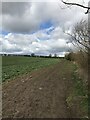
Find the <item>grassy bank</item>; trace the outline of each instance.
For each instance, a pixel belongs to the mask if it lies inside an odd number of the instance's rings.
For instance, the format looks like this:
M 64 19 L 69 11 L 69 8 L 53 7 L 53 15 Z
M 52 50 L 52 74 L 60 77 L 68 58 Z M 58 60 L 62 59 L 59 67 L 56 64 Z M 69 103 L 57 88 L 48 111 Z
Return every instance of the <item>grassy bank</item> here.
M 82 78 L 80 76 L 78 72 L 78 68 L 79 69 L 77 65 L 75 63 L 74 65 L 74 69 L 72 75 L 72 87 L 70 91 L 69 92 L 68 96 L 66 100 L 69 108 L 72 109 L 76 109 L 76 111 L 73 111 L 73 115 L 74 113 L 75 112 L 77 113 L 75 114 L 82 116 L 82 118 L 88 118 L 88 86 L 84 83 Z M 79 108 L 79 112 L 78 110 Z

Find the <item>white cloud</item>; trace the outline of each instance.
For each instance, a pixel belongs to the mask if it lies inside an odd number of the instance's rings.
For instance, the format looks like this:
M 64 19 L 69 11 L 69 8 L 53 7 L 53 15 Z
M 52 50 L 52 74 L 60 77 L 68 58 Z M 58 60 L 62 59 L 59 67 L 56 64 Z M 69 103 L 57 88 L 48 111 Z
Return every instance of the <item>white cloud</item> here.
M 3 20 L 2 24 L 2 27 L 3 31 L 10 32 L 6 35 L 0 36 L 0 43 L 2 43 L 2 51 L 6 53 L 15 53 L 26 54 L 30 54 L 33 52 L 36 54 L 45 54 L 43 55 L 53 54 L 57 53 L 59 55 L 63 55 L 68 51 L 69 47 L 66 43 L 69 38 L 64 32 L 65 31 L 69 31 L 76 22 L 83 18 L 86 19 L 87 17 L 88 16 L 83 13 L 86 12 L 82 9 L 78 7 L 73 7 L 65 9 L 61 9 L 60 6 L 66 7 L 61 2 L 57 1 L 58 2 L 37 2 L 39 3 L 31 2 L 19 3 L 19 4 L 15 2 L 16 3 L 9 3 L 11 2 L 3 3 L 2 20 Z M 40 30 L 40 25 L 46 22 L 47 21 L 49 21 L 53 24 L 49 28 Z M 32 35 L 31 32 L 34 32 Z M 0 17 L 1 19 L 1 14 Z M 1 28 L 1 24 L 0 26 Z M 1 52 L 1 48 L 0 50 Z
M 3 8 L 2 12 L 2 16 L 3 22 L 2 24 L 3 30 L 6 30 L 10 32 L 23 33 L 25 33 L 37 30 L 38 29 L 39 29 L 40 24 L 44 22 L 49 20 L 55 25 L 60 25 L 62 27 L 66 26 L 68 22 L 72 22 L 71 23 L 74 21 L 82 18 L 83 15 L 84 17 L 84 10 L 79 8 L 80 7 L 75 8 L 77 7 L 73 7 L 70 9 L 61 9 L 59 5 L 62 5 L 61 2 L 59 4 L 58 2 L 52 3 L 47 2 L 43 3 L 44 2 L 36 3 L 26 3 L 28 2 L 22 3 L 22 2 L 17 3 L 5 2 L 7 3 L 3 3 L 2 9 Z M 75 16 L 74 14 L 75 12 Z
M 51 33 L 51 35 L 49 35 L 49 39 L 45 40 L 39 40 L 38 37 L 42 38 L 42 35 L 46 33 L 42 33 L 46 31 L 45 30 L 41 31 L 43 32 L 39 31 L 36 33 L 28 35 L 29 34 L 15 34 L 9 33 L 9 34 L 2 37 L 2 39 L 0 39 L 2 43 L 2 52 L 7 53 L 17 53 L 30 54 L 34 52 L 34 53 L 40 55 L 38 54 L 42 54 L 43 56 L 43 54 L 47 55 L 51 53 L 51 54 L 60 53 L 67 51 L 68 51 L 68 47 L 66 43 L 66 40 L 53 37 Z M 54 32 L 53 33 L 54 35 Z

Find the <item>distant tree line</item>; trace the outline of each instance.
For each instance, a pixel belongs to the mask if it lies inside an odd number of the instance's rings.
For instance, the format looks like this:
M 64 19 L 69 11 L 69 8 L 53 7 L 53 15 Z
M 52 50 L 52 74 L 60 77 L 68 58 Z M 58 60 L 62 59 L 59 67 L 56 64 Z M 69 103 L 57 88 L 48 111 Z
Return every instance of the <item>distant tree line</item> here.
M 35 57 L 48 58 L 65 58 L 63 57 L 56 56 L 58 55 L 56 54 L 55 53 L 53 57 L 52 54 L 47 55 L 49 56 L 41 55 L 35 55 L 35 53 L 31 53 L 30 55 L 26 55 L 14 54 L 0 54 L 0 56 L 20 56 L 31 57 Z

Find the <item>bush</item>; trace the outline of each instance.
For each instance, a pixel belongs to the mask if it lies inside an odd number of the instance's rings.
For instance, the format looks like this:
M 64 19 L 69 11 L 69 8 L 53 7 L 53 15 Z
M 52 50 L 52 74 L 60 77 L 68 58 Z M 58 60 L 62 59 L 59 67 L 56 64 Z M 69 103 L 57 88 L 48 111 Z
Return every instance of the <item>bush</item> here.
M 74 53 L 72 52 L 67 54 L 66 53 L 65 58 L 68 60 L 73 61 L 74 59 L 73 55 L 74 57 Z
M 85 70 L 87 70 L 88 66 L 88 54 L 81 51 L 79 51 L 75 53 L 71 52 L 71 53 L 65 55 L 65 57 L 67 60 L 74 61 L 79 65 L 79 67 Z
M 75 61 L 75 62 L 78 66 L 78 71 L 80 75 L 80 76 L 83 80 L 84 83 L 87 83 L 88 77 L 88 54 L 84 52 L 80 51 L 79 51 L 75 53 L 72 52 L 68 54 L 65 55 L 65 57 L 66 59 L 71 61 Z

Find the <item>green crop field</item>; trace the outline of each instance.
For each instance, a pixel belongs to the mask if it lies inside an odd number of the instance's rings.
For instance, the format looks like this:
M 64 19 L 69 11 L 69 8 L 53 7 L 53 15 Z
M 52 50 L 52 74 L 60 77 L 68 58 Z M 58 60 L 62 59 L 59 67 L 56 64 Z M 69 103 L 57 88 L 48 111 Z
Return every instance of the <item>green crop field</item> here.
M 32 57 L 17 56 L 3 56 L 2 59 L 2 80 L 3 82 L 7 80 L 8 79 L 10 79 L 21 74 L 27 73 L 32 71 L 35 70 L 40 69 L 40 68 L 48 66 L 56 63 L 59 62 L 60 59 L 54 58 L 46 58 Z

